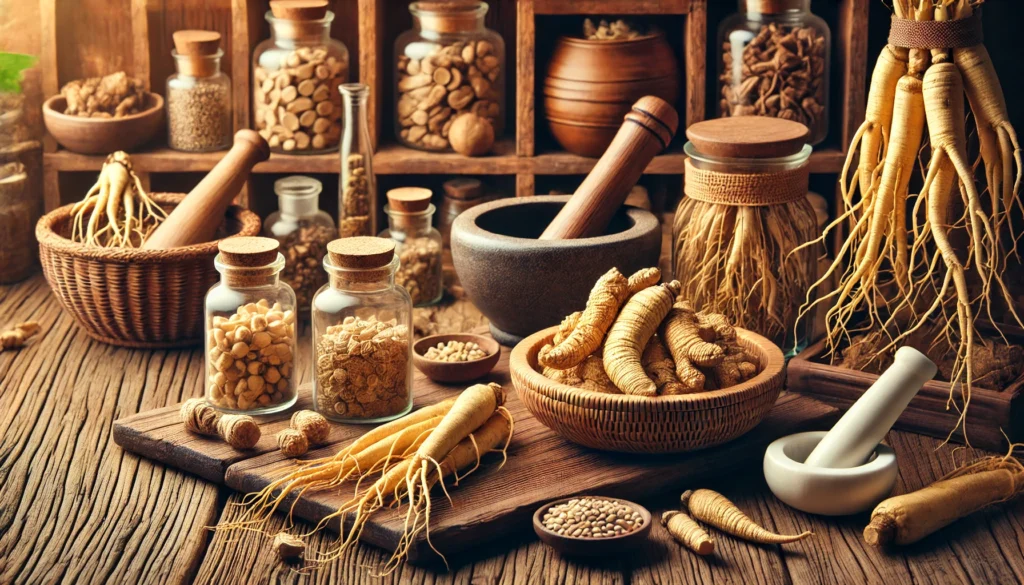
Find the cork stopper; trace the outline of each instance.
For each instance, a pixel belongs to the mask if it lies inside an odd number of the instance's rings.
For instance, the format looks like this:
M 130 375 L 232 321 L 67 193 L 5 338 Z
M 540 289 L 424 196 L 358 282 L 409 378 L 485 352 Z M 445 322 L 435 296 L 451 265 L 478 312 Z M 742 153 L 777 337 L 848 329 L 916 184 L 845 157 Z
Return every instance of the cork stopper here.
M 415 213 L 424 211 L 429 208 L 432 195 L 431 189 L 416 187 L 403 187 L 389 190 L 387 196 L 390 210 L 405 213 Z
M 478 179 L 468 178 L 456 178 L 447 181 L 443 184 L 443 188 L 447 196 L 453 199 L 462 200 L 472 200 L 484 195 L 482 183 Z
M 225 264 L 235 267 L 247 267 L 252 268 L 266 266 L 274 262 L 277 258 L 279 247 L 279 242 L 273 238 L 237 236 L 223 239 L 217 244 L 221 257 Z
M 409 5 L 409 9 L 414 17 L 418 18 L 423 29 L 436 32 L 447 33 L 473 30 L 482 19 L 488 8 L 487 4 L 478 0 L 449 0 L 447 1 L 424 1 L 414 2 Z
M 214 31 L 196 30 L 182 30 L 173 33 L 177 69 L 180 74 L 195 77 L 208 77 L 216 73 L 219 59 L 222 54 L 219 46 L 221 37 L 220 33 Z
M 269 4 L 273 16 L 280 19 L 305 21 L 312 20 L 320 20 L 326 17 L 329 5 L 328 0 L 272 0 Z
M 722 158 L 774 158 L 790 156 L 798 153 L 803 149 L 809 135 L 809 129 L 801 123 L 779 118 L 759 116 L 739 116 L 721 118 L 694 123 L 686 131 L 687 137 L 700 154 Z
M 334 239 L 327 247 L 330 263 L 336 267 L 350 269 L 371 269 L 384 267 L 393 261 L 395 250 L 395 242 L 389 239 L 367 236 Z
M 746 13 L 772 14 L 778 14 L 789 11 L 798 10 L 805 10 L 808 8 L 806 4 L 808 0 L 745 0 L 745 8 Z

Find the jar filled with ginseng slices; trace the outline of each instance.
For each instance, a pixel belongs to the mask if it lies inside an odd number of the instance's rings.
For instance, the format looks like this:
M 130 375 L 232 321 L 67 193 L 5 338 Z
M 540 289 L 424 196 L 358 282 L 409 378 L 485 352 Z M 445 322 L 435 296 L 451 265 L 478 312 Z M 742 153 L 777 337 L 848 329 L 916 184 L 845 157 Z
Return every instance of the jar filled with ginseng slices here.
M 219 253 L 213 262 L 222 279 L 208 291 L 205 301 L 206 361 L 206 398 L 209 404 L 223 411 L 253 414 L 265 414 L 285 410 L 295 403 L 297 395 L 296 297 L 291 287 L 279 279 L 286 262 L 276 239 L 261 237 L 232 237 L 219 241 Z

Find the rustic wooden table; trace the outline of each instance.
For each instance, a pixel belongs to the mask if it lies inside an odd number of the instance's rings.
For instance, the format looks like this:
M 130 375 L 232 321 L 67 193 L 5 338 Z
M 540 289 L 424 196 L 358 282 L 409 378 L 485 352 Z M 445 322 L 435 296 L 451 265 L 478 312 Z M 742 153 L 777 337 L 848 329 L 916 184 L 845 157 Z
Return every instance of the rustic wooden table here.
M 1024 505 L 1020 501 L 980 513 L 898 552 L 866 547 L 860 535 L 867 515 L 838 519 L 806 516 L 780 503 L 767 491 L 758 468 L 747 477 L 722 478 L 715 486 L 766 526 L 787 533 L 812 528 L 815 537 L 783 548 L 752 546 L 718 534 L 719 548 L 712 558 L 700 558 L 678 547 L 658 525 L 645 549 L 622 558 L 583 563 L 563 558 L 538 542 L 526 526 L 522 538 L 476 552 L 472 558 L 456 559 L 450 571 L 407 566 L 383 580 L 372 577 L 372 567 L 387 558 L 381 550 L 364 546 L 306 576 L 277 561 L 266 538 L 253 533 L 230 540 L 206 528 L 235 515 L 239 496 L 204 481 L 122 451 L 110 438 L 114 419 L 200 395 L 203 365 L 200 351 L 130 351 L 91 341 L 61 310 L 41 275 L 14 286 L 0 287 L 0 326 L 31 319 L 41 321 L 44 333 L 20 351 L 0 352 L 0 583 L 103 582 L 128 583 L 441 583 L 731 583 L 1024 583 Z M 915 489 L 953 469 L 953 448 L 929 438 L 893 431 L 888 439 L 898 454 L 901 474 L 897 490 Z M 416 314 L 419 331 L 466 330 L 480 325 L 484 319 L 468 302 L 460 301 Z M 650 502 L 653 512 L 673 506 L 672 496 Z M 331 535 L 313 537 L 311 547 L 323 550 L 330 544 Z

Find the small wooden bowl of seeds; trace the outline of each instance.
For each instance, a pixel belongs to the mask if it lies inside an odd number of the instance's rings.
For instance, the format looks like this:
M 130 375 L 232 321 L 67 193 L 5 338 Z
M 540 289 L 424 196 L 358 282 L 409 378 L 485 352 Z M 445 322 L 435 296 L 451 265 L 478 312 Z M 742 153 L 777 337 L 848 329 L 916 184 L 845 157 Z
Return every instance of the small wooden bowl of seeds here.
M 650 511 L 638 504 L 618 498 L 580 495 L 549 502 L 537 510 L 533 517 L 534 530 L 541 540 L 563 555 L 583 556 L 616 555 L 627 549 L 639 546 L 648 536 L 652 523 Z
M 441 334 L 422 338 L 413 345 L 413 361 L 415 366 L 430 379 L 444 383 L 457 383 L 478 379 L 490 372 L 500 359 L 501 346 L 493 338 L 472 334 Z

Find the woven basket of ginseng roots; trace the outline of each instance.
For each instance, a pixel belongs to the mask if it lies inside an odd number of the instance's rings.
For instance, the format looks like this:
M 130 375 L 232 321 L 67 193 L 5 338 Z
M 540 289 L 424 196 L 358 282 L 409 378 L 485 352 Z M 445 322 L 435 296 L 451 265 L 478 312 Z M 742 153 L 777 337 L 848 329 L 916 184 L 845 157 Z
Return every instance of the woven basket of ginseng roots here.
M 203 311 L 205 294 L 218 277 L 212 263 L 217 251 L 217 241 L 166 250 L 146 250 L 138 249 L 163 218 L 182 200 L 184 194 L 146 193 L 132 170 L 127 155 L 119 151 L 109 157 L 99 181 L 81 202 L 61 207 L 43 216 L 36 227 L 43 273 L 62 306 L 91 338 L 117 346 L 136 348 L 169 348 L 198 344 L 203 338 Z M 220 235 L 258 235 L 261 221 L 256 214 L 234 205 L 228 209 Z
M 1012 216 L 1022 210 L 1019 195 L 1022 162 L 1018 138 L 1009 121 L 1005 99 L 981 33 L 980 0 L 895 0 L 889 42 L 880 54 L 872 74 L 865 120 L 853 139 L 841 180 L 842 204 L 838 218 L 808 247 L 821 245 L 838 228 L 848 235 L 821 284 L 835 278 L 836 286 L 807 297 L 801 316 L 817 305 L 826 308 L 826 352 L 833 363 L 844 364 L 853 354 L 870 356 L 851 367 L 866 370 L 890 357 L 897 347 L 926 338 L 921 350 L 931 356 L 952 356 L 948 410 L 959 413 L 958 428 L 970 442 L 963 424 L 979 374 L 982 349 L 991 356 L 993 344 L 1008 344 L 1000 322 L 1022 325 L 1004 277 L 1019 260 Z M 995 329 L 994 335 L 983 335 L 983 326 Z
M 510 358 L 511 375 L 521 401 L 539 421 L 570 441 L 599 450 L 641 453 L 673 453 L 689 451 L 725 443 L 749 431 L 763 419 L 777 399 L 784 379 L 784 358 L 781 350 L 764 336 L 733 326 L 723 315 L 696 311 L 680 294 L 679 281 L 658 284 L 662 274 L 655 268 L 642 270 L 628 278 L 613 268 L 594 284 L 585 310 L 567 316 L 561 324 L 529 336 L 515 347 Z

